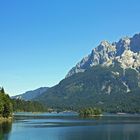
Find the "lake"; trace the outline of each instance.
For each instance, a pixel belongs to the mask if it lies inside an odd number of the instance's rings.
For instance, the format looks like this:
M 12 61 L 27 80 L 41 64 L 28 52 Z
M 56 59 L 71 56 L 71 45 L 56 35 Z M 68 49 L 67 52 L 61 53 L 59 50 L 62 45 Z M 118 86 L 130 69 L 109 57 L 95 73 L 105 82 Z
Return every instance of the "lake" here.
M 16 113 L 15 116 L 13 123 L 0 123 L 0 140 L 140 140 L 140 115 L 109 115 L 97 118 L 79 118 L 77 114 L 73 113 L 59 113 L 61 114 L 53 113 L 36 114 L 28 113 Z

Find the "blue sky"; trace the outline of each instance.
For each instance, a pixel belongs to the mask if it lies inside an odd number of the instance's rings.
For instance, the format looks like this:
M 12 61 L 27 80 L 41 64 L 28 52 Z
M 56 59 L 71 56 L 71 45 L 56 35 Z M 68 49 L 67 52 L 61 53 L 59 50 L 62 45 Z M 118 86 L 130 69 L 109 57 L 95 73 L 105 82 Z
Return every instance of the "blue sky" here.
M 11 95 L 22 93 L 28 90 L 37 88 L 43 86 L 53 86 L 63 79 L 69 70 L 83 57 L 90 53 L 92 49 L 98 45 L 101 40 L 117 41 L 119 38 L 127 35 L 130 36 L 140 31 L 140 0 L 67 0 L 0 0 L 0 65 L 1 63 L 0 72 L 0 85 L 5 87 L 5 90 Z

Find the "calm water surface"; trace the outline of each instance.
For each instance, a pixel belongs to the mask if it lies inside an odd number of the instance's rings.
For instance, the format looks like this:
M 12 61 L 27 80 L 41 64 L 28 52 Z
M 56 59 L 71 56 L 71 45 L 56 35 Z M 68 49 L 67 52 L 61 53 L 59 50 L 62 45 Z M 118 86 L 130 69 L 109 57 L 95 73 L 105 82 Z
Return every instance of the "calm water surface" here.
M 75 114 L 66 113 L 60 114 L 41 114 L 21 113 L 15 115 L 15 118 L 12 124 L 10 123 L 0 123 L 0 140 L 140 140 L 140 116 L 138 115 L 121 115 L 115 116 L 117 115 L 106 116 L 99 118 L 90 118 L 86 119 L 80 118 Z

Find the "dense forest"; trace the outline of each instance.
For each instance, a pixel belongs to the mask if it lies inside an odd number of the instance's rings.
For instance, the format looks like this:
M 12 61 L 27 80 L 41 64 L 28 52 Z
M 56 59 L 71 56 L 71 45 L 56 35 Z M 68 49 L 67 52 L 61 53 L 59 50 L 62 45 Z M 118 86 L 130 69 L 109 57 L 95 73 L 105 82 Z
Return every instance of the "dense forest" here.
M 46 107 L 39 103 L 35 101 L 27 101 L 16 99 L 11 99 L 8 94 L 6 94 L 3 87 L 1 88 L 0 89 L 0 118 L 6 118 L 11 117 L 13 112 L 43 112 L 47 111 L 47 107 Z
M 14 112 L 46 112 L 47 111 L 47 107 L 43 106 L 41 103 L 34 101 L 26 101 L 18 99 L 12 99 L 13 109 Z
M 10 98 L 9 95 L 5 94 L 4 88 L 0 88 L 0 117 L 8 117 L 12 116 L 13 106 Z

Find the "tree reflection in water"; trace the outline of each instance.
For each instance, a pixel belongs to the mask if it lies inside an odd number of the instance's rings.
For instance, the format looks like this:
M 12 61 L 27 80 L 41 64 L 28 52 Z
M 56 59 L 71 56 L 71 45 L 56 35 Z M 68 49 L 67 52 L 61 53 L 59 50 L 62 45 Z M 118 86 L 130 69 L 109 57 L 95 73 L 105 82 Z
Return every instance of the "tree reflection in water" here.
M 0 140 L 8 140 L 9 138 L 9 134 L 12 128 L 12 122 L 6 121 L 2 122 L 0 122 Z

